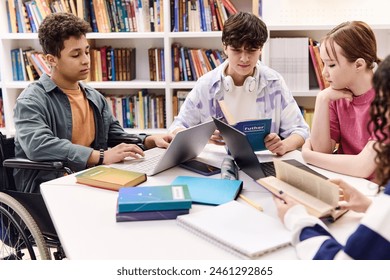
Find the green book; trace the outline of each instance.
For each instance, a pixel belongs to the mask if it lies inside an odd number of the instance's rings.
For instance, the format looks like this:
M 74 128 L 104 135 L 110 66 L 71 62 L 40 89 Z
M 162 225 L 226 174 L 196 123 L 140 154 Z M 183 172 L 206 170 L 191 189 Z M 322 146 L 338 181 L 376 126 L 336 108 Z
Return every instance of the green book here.
M 77 183 L 83 184 L 95 187 L 112 190 L 118 191 L 120 188 L 125 187 L 135 186 L 147 180 L 146 174 L 144 173 L 129 171 L 111 167 L 101 166 L 96 166 L 76 175 L 76 179 Z
M 134 188 L 120 188 L 118 196 L 118 213 L 136 211 L 134 212 L 149 211 L 174 210 L 183 209 L 190 209 L 192 205 L 191 197 L 187 185 L 178 185 L 146 186 L 142 186 Z

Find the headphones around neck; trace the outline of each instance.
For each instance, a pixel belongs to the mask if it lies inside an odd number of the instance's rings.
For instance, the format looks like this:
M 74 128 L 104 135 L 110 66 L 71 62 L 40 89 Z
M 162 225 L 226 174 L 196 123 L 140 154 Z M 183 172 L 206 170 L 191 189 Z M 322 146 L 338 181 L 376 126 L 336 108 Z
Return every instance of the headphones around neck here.
M 259 63 L 257 63 L 255 67 L 254 75 L 252 76 L 248 76 L 243 83 L 244 89 L 246 92 L 250 93 L 254 92 L 257 87 L 257 77 L 258 73 Z M 224 89 L 227 93 L 233 91 L 234 87 L 234 82 L 231 76 L 223 74 L 222 77 L 222 82 Z

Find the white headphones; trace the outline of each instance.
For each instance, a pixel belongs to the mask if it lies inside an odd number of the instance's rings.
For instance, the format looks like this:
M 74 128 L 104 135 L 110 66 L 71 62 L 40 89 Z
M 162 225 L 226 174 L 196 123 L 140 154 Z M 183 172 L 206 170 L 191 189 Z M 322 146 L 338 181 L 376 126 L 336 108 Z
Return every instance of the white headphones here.
M 255 69 L 254 75 L 252 76 L 248 76 L 245 80 L 243 84 L 244 88 L 246 92 L 251 93 L 257 88 L 257 77 L 258 73 L 259 63 L 257 63 Z M 228 93 L 232 91 L 234 87 L 234 82 L 231 76 L 227 75 L 226 77 L 224 74 L 225 71 L 223 71 L 222 79 L 222 83 L 225 90 Z

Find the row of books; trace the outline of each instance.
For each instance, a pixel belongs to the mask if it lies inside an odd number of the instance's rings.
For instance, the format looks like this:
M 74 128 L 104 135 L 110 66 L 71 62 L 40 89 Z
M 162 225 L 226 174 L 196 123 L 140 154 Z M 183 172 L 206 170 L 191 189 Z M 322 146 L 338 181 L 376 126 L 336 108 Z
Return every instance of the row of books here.
M 151 48 L 149 49 L 148 50 L 148 56 L 149 66 L 150 80 L 153 81 L 165 81 L 165 71 L 164 64 L 165 66 L 164 53 L 164 49 L 160 48 Z
M 229 16 L 237 13 L 237 10 L 230 0 L 171 0 L 171 21 L 171 28 L 172 32 L 191 31 L 189 32 L 212 31 L 222 31 L 224 23 Z
M 136 49 L 132 48 L 113 48 L 109 46 L 104 46 L 96 49 L 91 49 L 90 55 L 91 57 L 91 69 L 88 81 L 128 81 L 136 78 L 136 69 L 135 65 L 136 55 Z M 30 47 L 28 48 L 17 48 L 11 50 L 12 72 L 14 81 L 33 81 L 38 79 L 44 73 L 50 75 L 50 67 L 46 61 L 42 52 L 37 51 Z
M 6 0 L 6 4 L 8 20 L 9 32 L 12 33 L 26 33 L 37 32 L 39 27 L 43 20 L 46 16 L 52 13 L 59 12 L 63 12 L 72 13 L 77 15 L 77 10 L 75 0 L 54 0 L 50 1 L 46 0 L 31 0 L 27 1 L 21 0 Z
M 90 23 L 93 32 L 147 32 L 154 31 L 159 32 L 163 31 L 163 15 L 163 0 L 32 0 L 28 1 L 22 0 L 6 0 L 6 4 L 9 30 L 10 33 L 22 33 L 37 32 L 41 23 L 46 16 L 52 13 L 61 12 L 72 13 L 84 19 Z
M 329 85 L 322 75 L 323 65 L 319 52 L 319 44 L 310 38 L 304 37 L 298 37 L 294 38 L 270 38 L 270 67 L 279 72 L 284 78 L 289 89 L 293 91 L 307 91 L 311 89 L 323 89 L 329 86 Z
M 144 89 L 138 92 L 138 94 L 130 96 L 106 96 L 106 98 L 114 115 L 124 128 L 138 128 L 142 129 L 151 128 L 165 128 L 165 120 L 166 116 L 165 105 L 165 100 L 162 95 L 148 94 L 148 90 Z M 177 116 L 180 109 L 190 91 L 188 90 L 177 90 L 172 97 L 172 104 L 173 116 Z M 303 116 L 308 125 L 311 127 L 313 115 L 314 115 L 314 109 L 308 108 L 300 107 Z
M 12 72 L 14 81 L 33 81 L 38 79 L 43 73 L 50 74 L 50 67 L 46 61 L 42 52 L 37 51 L 30 47 L 25 49 L 21 48 L 11 49 Z
M 177 90 L 173 96 L 172 99 L 172 104 L 173 102 L 172 108 L 173 112 L 173 116 L 177 116 L 180 110 L 180 106 L 181 107 L 190 91 L 188 90 Z
M 90 53 L 91 61 L 91 69 L 89 79 L 91 81 L 128 81 L 132 80 L 136 78 L 136 48 L 114 48 L 110 46 L 103 46 L 103 47 L 91 49 Z
M 164 23 L 163 0 L 89 0 L 90 5 L 84 7 L 85 11 L 89 9 L 93 32 L 162 32 L 164 29 Z
M 106 99 L 114 115 L 118 120 L 121 125 L 125 128 L 154 129 L 165 128 L 166 119 L 165 100 L 164 96 L 162 95 L 149 94 L 146 89 L 142 89 L 136 95 L 117 97 L 119 96 L 106 96 Z
M 106 98 L 114 115 L 119 121 L 122 126 L 126 128 L 165 128 L 166 109 L 165 108 L 165 99 L 161 96 L 153 94 L 150 95 L 146 93 L 146 90 L 141 90 L 142 94 L 142 99 L 140 99 L 140 93 L 137 95 L 123 97 L 111 96 L 106 96 Z M 179 111 L 189 92 L 188 90 L 177 90 L 172 97 L 172 104 L 173 116 L 177 116 Z M 141 105 L 142 103 L 143 110 L 139 109 Z
M 220 65 L 226 58 L 223 51 L 218 50 L 204 49 L 183 47 L 180 43 L 174 43 L 172 46 L 172 53 L 173 81 L 196 81 L 198 78 Z

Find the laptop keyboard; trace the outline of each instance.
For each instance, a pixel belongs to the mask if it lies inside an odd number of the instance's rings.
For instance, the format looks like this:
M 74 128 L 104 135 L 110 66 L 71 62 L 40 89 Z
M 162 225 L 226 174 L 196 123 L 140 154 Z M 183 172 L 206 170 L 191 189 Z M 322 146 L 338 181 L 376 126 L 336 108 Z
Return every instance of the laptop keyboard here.
M 266 176 L 276 176 L 275 168 L 274 165 L 273 161 L 269 161 L 271 162 L 261 162 L 261 164 L 263 171 Z
M 156 148 L 145 151 L 145 155 L 143 158 L 137 159 L 132 159 L 128 161 L 125 162 L 125 164 L 121 164 L 121 169 L 125 169 L 126 170 L 139 172 L 148 174 L 152 172 L 160 160 L 162 156 L 166 151 L 167 150 L 159 148 Z

